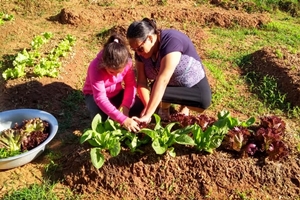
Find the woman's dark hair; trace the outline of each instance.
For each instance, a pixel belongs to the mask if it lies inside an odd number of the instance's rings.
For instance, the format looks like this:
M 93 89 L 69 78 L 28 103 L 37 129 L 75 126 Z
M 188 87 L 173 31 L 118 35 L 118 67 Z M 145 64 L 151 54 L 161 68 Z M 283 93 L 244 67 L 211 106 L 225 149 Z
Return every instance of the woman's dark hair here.
M 125 65 L 128 61 L 128 60 L 131 56 L 129 52 L 129 50 L 127 46 L 126 41 L 123 37 L 117 34 L 112 34 L 104 45 L 102 56 L 102 62 L 100 62 L 100 66 L 98 67 L 102 68 L 104 67 L 117 70 L 125 66 Z
M 143 40 L 150 34 L 160 34 L 160 29 L 157 28 L 155 20 L 147 18 L 142 19 L 144 20 L 139 21 L 135 21 L 132 23 L 130 25 L 127 30 L 126 37 L 129 39 L 138 39 Z

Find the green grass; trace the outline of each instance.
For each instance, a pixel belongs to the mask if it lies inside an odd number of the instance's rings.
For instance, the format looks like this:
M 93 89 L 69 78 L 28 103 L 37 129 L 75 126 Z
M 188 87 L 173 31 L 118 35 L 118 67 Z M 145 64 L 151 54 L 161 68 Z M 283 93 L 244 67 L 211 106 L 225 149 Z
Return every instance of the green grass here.
M 58 200 L 62 199 L 69 200 L 73 200 L 80 199 L 80 196 L 75 197 L 72 193 L 72 192 L 68 190 L 64 190 L 63 192 L 59 193 L 55 192 L 55 190 L 56 184 L 47 181 L 42 184 L 32 184 L 28 187 L 17 190 L 13 190 L 9 192 L 2 197 L 2 200 Z
M 275 48 L 280 47 L 286 47 L 292 53 L 298 53 L 300 45 L 300 27 L 297 20 L 281 13 L 279 17 L 276 18 L 268 24 L 259 29 L 255 28 L 248 29 L 248 28 L 235 27 L 231 29 L 225 29 L 218 27 L 211 28 L 209 38 L 205 43 L 211 47 L 206 52 L 208 57 L 205 61 L 205 65 L 209 70 L 217 81 L 213 97 L 213 105 L 223 104 L 224 107 L 228 107 L 234 110 L 238 110 L 248 107 L 242 111 L 254 116 L 266 113 L 288 114 L 289 117 L 295 117 L 299 116 L 298 112 L 299 108 L 291 108 L 289 103 L 285 100 L 285 94 L 280 93 L 277 88 L 277 84 L 272 77 L 265 77 L 261 83 L 261 86 L 254 88 L 257 80 L 253 80 L 249 82 L 249 77 L 236 77 L 226 72 L 239 68 L 243 63 L 248 55 L 266 46 L 270 46 Z M 241 95 L 241 91 L 235 88 L 243 84 L 248 86 L 250 91 L 255 92 L 250 99 Z M 279 58 L 283 56 L 279 49 L 275 51 Z
M 46 172 L 47 176 L 51 178 L 55 171 L 61 167 L 58 163 L 54 162 L 57 160 L 62 157 L 62 153 L 60 152 L 56 152 L 49 150 L 46 149 L 46 152 L 45 152 L 47 160 L 48 160 L 48 162 L 45 166 L 44 168 L 45 170 L 45 174 Z
M 249 13 L 262 12 L 276 13 L 279 11 L 283 11 L 294 17 L 299 16 L 300 14 L 300 8 L 299 1 L 297 0 L 238 0 L 234 1 L 228 0 L 221 0 L 223 1 L 218 1 L 218 3 L 214 3 L 214 5 L 216 5 L 220 7 L 231 8 L 239 8 L 239 10 L 242 10 Z M 208 4 L 212 1 L 208 0 L 196 0 L 194 4 L 197 6 L 198 5 Z

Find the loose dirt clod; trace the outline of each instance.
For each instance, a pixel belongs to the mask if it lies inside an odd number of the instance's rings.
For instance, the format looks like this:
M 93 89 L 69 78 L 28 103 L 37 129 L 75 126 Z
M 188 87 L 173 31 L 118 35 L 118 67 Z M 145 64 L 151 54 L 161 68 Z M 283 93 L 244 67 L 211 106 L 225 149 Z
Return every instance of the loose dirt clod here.
M 59 14 L 58 17 L 59 22 L 63 24 L 68 24 L 77 26 L 82 22 L 83 18 L 80 14 L 75 11 L 77 10 L 74 10 L 63 8 Z

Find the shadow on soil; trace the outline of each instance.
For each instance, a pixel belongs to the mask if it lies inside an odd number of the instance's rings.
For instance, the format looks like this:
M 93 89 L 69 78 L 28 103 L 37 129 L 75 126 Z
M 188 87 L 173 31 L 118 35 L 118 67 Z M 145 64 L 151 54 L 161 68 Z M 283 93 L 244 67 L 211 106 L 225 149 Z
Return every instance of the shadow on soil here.
M 268 82 L 263 83 L 263 80 L 266 76 L 274 78 L 276 81 L 276 87 L 281 93 L 281 95 L 277 94 L 276 91 L 270 91 L 270 93 L 276 97 L 269 97 L 272 103 L 277 99 L 284 102 L 278 104 L 279 108 L 280 107 L 286 108 L 288 101 L 292 107 L 300 106 L 300 91 L 299 82 L 300 84 L 299 76 L 294 68 L 299 65 L 299 59 L 296 57 L 299 55 L 290 53 L 285 49 L 281 47 L 281 51 L 286 59 L 284 62 L 277 56 L 274 49 L 267 47 L 250 54 L 243 58 L 243 63 L 241 67 L 243 74 L 244 75 L 249 77 L 249 74 L 253 74 L 253 76 L 257 76 L 257 78 L 251 80 L 255 82 L 250 83 L 250 87 L 259 87 L 259 85 L 255 85 L 255 83 L 260 82 L 260 84 L 271 84 Z M 275 85 L 270 85 L 269 90 L 274 89 Z M 261 96 L 258 92 L 258 96 Z M 257 79 L 256 81 L 253 80 Z

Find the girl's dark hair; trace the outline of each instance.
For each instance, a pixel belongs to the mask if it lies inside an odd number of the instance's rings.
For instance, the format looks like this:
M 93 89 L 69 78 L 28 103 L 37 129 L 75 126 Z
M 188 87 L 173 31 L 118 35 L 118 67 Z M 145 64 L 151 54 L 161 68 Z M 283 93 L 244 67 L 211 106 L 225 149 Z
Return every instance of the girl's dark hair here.
M 123 37 L 117 34 L 112 34 L 104 45 L 102 56 L 102 62 L 100 62 L 100 66 L 98 67 L 102 68 L 104 67 L 117 70 L 125 66 L 125 65 L 128 61 L 128 60 L 131 56 L 129 52 L 129 50 L 127 46 L 126 41 Z
M 157 34 L 159 35 L 161 30 L 157 28 L 155 20 L 147 18 L 142 19 L 144 20 L 139 21 L 135 21 L 132 23 L 130 25 L 127 30 L 126 37 L 129 39 L 138 39 L 143 40 L 150 34 Z

